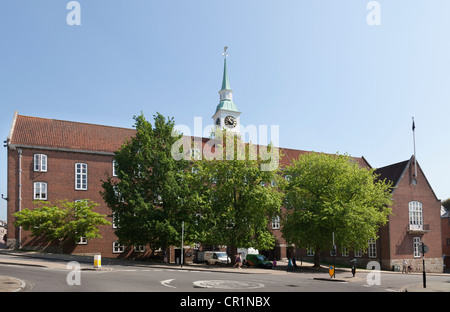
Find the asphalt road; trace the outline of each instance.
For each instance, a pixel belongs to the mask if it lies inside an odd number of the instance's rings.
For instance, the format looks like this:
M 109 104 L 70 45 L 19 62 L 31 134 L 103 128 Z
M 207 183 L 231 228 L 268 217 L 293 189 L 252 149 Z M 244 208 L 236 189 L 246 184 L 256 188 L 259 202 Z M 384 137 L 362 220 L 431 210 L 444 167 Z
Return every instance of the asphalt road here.
M 375 286 L 370 284 L 376 280 L 367 276 L 374 277 L 370 271 L 359 270 L 354 279 L 349 271 L 337 271 L 335 280 L 329 278 L 328 273 L 290 272 L 283 270 L 270 270 L 247 268 L 235 269 L 201 265 L 195 266 L 156 265 L 133 262 L 113 261 L 105 260 L 101 270 L 93 270 L 92 262 L 81 257 L 47 258 L 39 253 L 33 257 L 0 253 L 0 277 L 5 276 L 17 278 L 27 284 L 21 294 L 26 297 L 35 293 L 41 303 L 54 298 L 62 298 L 66 307 L 87 304 L 92 308 L 95 304 L 103 309 L 107 307 L 115 308 L 127 301 L 140 305 L 150 302 L 164 302 L 165 306 L 177 310 L 182 307 L 210 309 L 223 308 L 227 310 L 237 307 L 282 308 L 290 309 L 293 302 L 314 302 L 333 305 L 338 302 L 360 302 L 366 293 L 368 301 L 374 303 L 374 293 L 389 294 L 402 291 L 409 286 L 408 291 L 413 284 L 415 291 L 421 291 L 422 275 L 387 272 L 378 273 Z M 427 275 L 427 285 L 440 284 L 438 291 L 450 291 L 450 274 Z M 34 307 L 36 300 L 18 300 L 22 306 L 29 304 Z M 83 296 L 72 295 L 83 291 Z M 417 300 L 411 300 L 415 305 Z
M 39 260 L 23 257 L 0 255 L 0 275 L 15 277 L 27 283 L 24 291 L 29 292 L 240 292 L 337 292 L 391 292 L 400 291 L 407 285 L 422 283 L 422 274 L 393 274 L 383 273 L 379 275 L 378 285 L 369 285 L 366 272 L 359 271 L 354 279 L 350 272 L 337 272 L 335 280 L 329 278 L 328 273 L 305 273 L 265 270 L 260 270 L 256 273 L 246 274 L 250 272 L 247 268 L 224 271 L 212 270 L 199 270 L 188 268 L 181 270 L 175 267 L 166 267 L 116 265 L 112 268 L 101 271 L 87 270 L 84 263 L 80 268 L 67 266 L 67 262 L 61 262 L 51 265 L 47 265 L 51 260 Z M 426 281 L 450 281 L 450 276 L 428 276 Z M 19 265 L 18 258 L 21 260 Z

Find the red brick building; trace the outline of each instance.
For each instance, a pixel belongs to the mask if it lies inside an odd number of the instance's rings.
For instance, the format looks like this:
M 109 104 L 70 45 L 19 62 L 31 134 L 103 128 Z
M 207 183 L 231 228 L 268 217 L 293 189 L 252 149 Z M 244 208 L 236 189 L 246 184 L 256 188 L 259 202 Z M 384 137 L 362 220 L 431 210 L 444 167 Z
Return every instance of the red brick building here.
M 66 199 L 70 201 L 88 199 L 98 203 L 103 203 L 103 199 L 100 194 L 101 185 L 100 180 L 105 178 L 106 171 L 112 174 L 113 166 L 113 154 L 128 137 L 134 135 L 135 130 L 71 122 L 23 116 L 16 113 L 11 128 L 7 141 L 8 145 L 8 209 L 7 216 L 9 221 L 8 228 L 9 232 L 8 239 L 8 246 L 33 248 L 42 246 L 42 242 L 36 241 L 30 237 L 28 232 L 21 230 L 13 226 L 14 218 L 11 214 L 26 208 L 33 208 L 33 200 L 46 200 L 53 202 Z M 117 240 L 111 225 L 110 228 L 102 228 L 101 234 L 105 240 L 94 240 L 87 242 L 81 242 L 66 252 L 79 253 L 101 253 L 107 256 L 113 256 L 113 242 Z M 98 213 L 110 216 L 111 212 L 104 203 L 97 207 Z M 104 244 L 108 240 L 108 247 Z
M 13 213 L 25 208 L 33 208 L 33 200 L 47 200 L 51 202 L 66 199 L 73 201 L 81 199 L 87 199 L 100 203 L 96 212 L 107 215 L 112 224 L 111 212 L 101 197 L 101 180 L 106 178 L 106 173 L 113 174 L 113 152 L 135 133 L 135 129 L 129 129 L 25 116 L 15 114 L 8 140 L 8 245 L 30 249 L 42 247 L 42 243 L 30 237 L 28 232 L 15 227 Z M 371 243 L 369 250 L 366 254 L 350 251 L 338 247 L 337 261 L 347 263 L 353 257 L 360 258 L 360 265 L 372 260 L 379 261 L 384 269 L 391 269 L 393 265 L 400 265 L 405 259 L 417 269 L 421 268 L 422 258 L 418 247 L 422 241 L 429 247 L 429 252 L 425 255 L 427 271 L 442 271 L 442 256 L 440 204 L 419 165 L 415 177 L 414 158 L 410 160 L 377 169 L 382 179 L 386 178 L 392 181 L 395 188 L 393 192 L 394 203 L 388 225 L 380 229 L 380 239 Z M 105 257 L 139 257 L 149 254 L 148 247 L 120 246 L 114 233 L 113 225 L 101 227 L 102 239 L 94 239 L 74 245 L 64 252 L 79 254 L 91 254 L 100 253 Z M 270 225 L 277 242 L 273 251 L 266 251 L 267 255 L 274 256 L 279 259 L 294 256 L 307 260 L 314 256 L 306 250 L 295 250 L 293 246 L 287 245 L 281 234 L 282 225 L 275 219 Z M 281 148 L 280 168 L 283 168 L 306 151 Z M 369 163 L 363 158 L 354 158 L 363 167 L 370 167 Z M 188 260 L 192 258 L 194 251 L 189 247 L 185 250 Z M 176 250 L 172 248 L 169 259 L 174 262 Z M 203 145 L 208 139 L 202 139 Z M 325 258 L 331 255 L 324 254 Z
M 111 211 L 104 202 L 100 194 L 102 190 L 101 180 L 106 178 L 106 173 L 113 175 L 114 166 L 113 161 L 114 153 L 127 139 L 134 135 L 135 130 L 115 127 L 24 116 L 15 113 L 7 140 L 8 152 L 8 202 L 7 207 L 8 239 L 7 243 L 10 247 L 31 249 L 43 247 L 43 242 L 33 239 L 28 232 L 14 227 L 14 213 L 26 208 L 33 208 L 33 200 L 46 200 L 53 202 L 66 199 L 70 201 L 88 199 L 100 204 L 96 209 L 97 212 L 108 216 L 108 220 L 112 223 Z M 388 225 L 380 229 L 380 238 L 370 242 L 368 252 L 353 251 L 338 247 L 337 261 L 347 263 L 353 257 L 359 258 L 361 265 L 373 260 L 378 261 L 384 269 L 389 269 L 405 260 L 413 264 L 416 269 L 421 268 L 421 254 L 418 247 L 422 241 L 430 248 L 426 255 L 427 271 L 442 271 L 442 256 L 440 204 L 419 165 L 412 159 L 376 170 L 382 177 L 391 180 L 395 188 L 393 192 L 394 203 Z M 113 225 L 100 227 L 101 239 L 83 240 L 63 252 L 78 254 L 95 254 L 100 253 L 105 257 L 145 257 L 150 251 L 147 246 L 120 246 Z M 219 92 L 220 100 L 213 117 L 216 127 L 226 127 L 235 132 L 240 123 L 240 113 L 234 104 L 228 78 L 225 59 L 222 88 Z M 310 250 L 297 250 L 285 242 L 281 234 L 282 224 L 276 218 L 270 224 L 277 243 L 273 250 L 263 252 L 272 257 L 284 259 L 294 256 L 307 260 L 314 258 Z M 281 168 L 288 165 L 306 151 L 281 148 L 280 152 L 282 156 L 279 164 Z M 172 246 L 168 259 L 172 263 L 180 253 L 180 249 Z M 185 247 L 185 260 L 191 261 L 195 253 L 194 247 Z M 353 158 L 363 167 L 371 167 L 365 158 Z M 326 259 L 331 260 L 330 254 L 323 254 Z M 203 146 L 209 139 L 201 138 Z
M 66 199 L 72 201 L 83 199 L 88 199 L 100 204 L 95 211 L 108 216 L 108 220 L 112 223 L 111 211 L 104 202 L 100 194 L 102 190 L 101 180 L 106 178 L 106 172 L 113 176 L 113 160 L 114 152 L 124 143 L 126 139 L 134 135 L 135 130 L 98 125 L 24 116 L 15 113 L 10 133 L 7 139 L 8 145 L 8 224 L 9 228 L 8 245 L 25 248 L 42 248 L 42 242 L 32 239 L 27 232 L 13 226 L 14 218 L 11 214 L 26 208 L 33 208 L 33 200 L 46 200 L 53 202 Z M 129 257 L 143 256 L 142 252 L 135 253 L 134 248 L 116 245 L 117 239 L 112 226 L 101 226 L 102 239 L 93 239 L 88 242 L 84 241 L 64 251 L 79 254 L 87 254 L 100 253 L 106 257 Z M 294 159 L 298 159 L 299 155 L 307 152 L 293 149 L 281 149 L 280 167 L 286 166 Z M 286 252 L 287 246 L 281 236 L 280 226 L 275 224 L 273 232 L 277 240 L 276 253 L 279 258 L 287 258 Z M 364 158 L 354 158 L 364 166 L 369 166 Z M 206 143 L 209 139 L 203 138 L 202 144 Z
M 404 259 L 416 271 L 422 271 L 422 255 L 420 246 L 423 241 L 429 249 L 425 256 L 425 266 L 427 272 L 442 272 L 442 255 L 440 209 L 441 203 L 435 194 L 418 163 L 416 164 L 413 156 L 409 160 L 383 167 L 375 170 L 381 180 L 388 179 L 394 187 L 392 199 L 394 203 L 391 207 L 392 211 L 389 217 L 389 222 L 379 230 L 379 239 L 369 241 L 369 247 L 366 253 L 359 251 L 349 250 L 343 246 L 337 246 L 336 263 L 349 264 L 350 259 L 357 259 L 359 266 L 364 267 L 371 261 L 377 261 L 384 270 L 401 269 Z M 313 251 L 291 249 L 291 255 L 304 260 L 313 260 Z M 331 252 L 322 252 L 321 257 L 324 261 L 333 262 Z M 415 169 L 417 164 L 417 174 Z M 368 167 L 371 166 L 366 162 Z
M 381 248 L 379 257 L 383 268 L 387 269 L 397 266 L 401 267 L 403 260 L 412 265 L 414 271 L 422 271 L 422 255 L 420 246 L 422 242 L 430 249 L 424 254 L 426 271 L 433 272 L 442 272 L 442 255 L 440 214 L 441 202 L 436 196 L 420 166 L 413 156 L 408 160 L 378 169 L 377 172 L 382 180 L 386 178 L 394 183 L 392 212 L 389 218 L 389 223 L 381 229 L 379 243 Z
M 441 213 L 441 220 L 442 242 L 442 246 L 443 258 L 446 272 L 450 272 L 450 210 L 448 210 L 443 207 L 442 206 Z

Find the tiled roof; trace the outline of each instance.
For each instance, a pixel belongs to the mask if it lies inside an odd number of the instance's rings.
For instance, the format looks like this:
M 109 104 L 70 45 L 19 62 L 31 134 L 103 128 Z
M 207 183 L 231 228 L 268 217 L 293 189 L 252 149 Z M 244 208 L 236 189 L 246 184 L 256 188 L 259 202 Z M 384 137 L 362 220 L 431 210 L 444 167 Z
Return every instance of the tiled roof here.
M 284 148 L 280 148 L 281 159 L 280 160 L 280 164 L 282 168 L 288 165 L 294 160 L 298 160 L 301 155 L 303 154 L 314 153 L 313 151 L 309 151 L 299 150 Z M 369 168 L 371 168 L 370 164 L 368 163 L 364 157 L 351 157 L 352 159 L 358 163 L 360 167 Z
M 393 183 L 393 186 L 396 186 L 398 183 L 400 178 L 401 178 L 406 166 L 408 165 L 410 160 L 406 160 L 406 161 L 401 162 L 387 166 L 380 168 L 376 169 L 376 173 L 380 175 L 378 178 L 382 180 L 387 179 Z
M 118 149 L 125 141 L 136 133 L 136 129 L 131 129 L 76 122 L 25 116 L 21 115 L 16 115 L 12 127 L 9 144 L 25 146 L 52 148 L 93 152 L 101 152 L 112 153 Z M 298 150 L 286 148 L 280 148 L 281 157 L 280 162 L 280 167 L 283 168 L 288 165 L 294 160 L 298 159 L 301 154 L 310 153 L 309 151 Z M 362 167 L 370 167 L 367 161 L 363 158 L 353 157 Z M 202 147 L 209 142 L 209 138 L 201 138 Z
M 53 148 L 99 152 L 107 152 L 111 153 L 118 149 L 128 138 L 134 135 L 136 131 L 134 129 L 130 129 L 99 125 L 75 122 L 41 118 L 17 115 L 11 134 L 10 144 L 28 146 L 35 146 Z

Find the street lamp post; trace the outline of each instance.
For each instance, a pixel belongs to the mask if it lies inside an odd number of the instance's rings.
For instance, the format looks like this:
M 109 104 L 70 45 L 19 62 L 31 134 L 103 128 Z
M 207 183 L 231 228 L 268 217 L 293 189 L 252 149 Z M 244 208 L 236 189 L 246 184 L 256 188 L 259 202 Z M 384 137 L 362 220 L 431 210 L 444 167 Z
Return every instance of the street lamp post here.
M 184 221 L 182 221 L 182 230 L 181 245 L 181 268 L 183 265 L 184 249 L 183 242 L 184 244 Z

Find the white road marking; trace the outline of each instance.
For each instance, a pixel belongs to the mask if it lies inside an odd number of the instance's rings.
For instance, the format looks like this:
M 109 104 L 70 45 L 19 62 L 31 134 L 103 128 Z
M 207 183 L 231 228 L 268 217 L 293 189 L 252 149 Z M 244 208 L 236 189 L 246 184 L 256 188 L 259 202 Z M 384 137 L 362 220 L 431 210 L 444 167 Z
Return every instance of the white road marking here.
M 164 286 L 172 288 L 177 288 L 174 286 L 168 284 L 170 283 L 175 279 L 167 279 L 169 280 L 160 281 L 160 283 Z
M 264 284 L 254 282 L 246 281 L 224 280 L 205 280 L 201 281 L 194 281 L 193 283 L 194 287 L 201 288 L 205 288 L 226 289 L 251 289 L 260 288 L 264 287 Z

